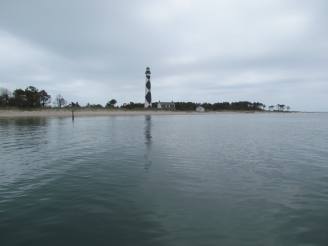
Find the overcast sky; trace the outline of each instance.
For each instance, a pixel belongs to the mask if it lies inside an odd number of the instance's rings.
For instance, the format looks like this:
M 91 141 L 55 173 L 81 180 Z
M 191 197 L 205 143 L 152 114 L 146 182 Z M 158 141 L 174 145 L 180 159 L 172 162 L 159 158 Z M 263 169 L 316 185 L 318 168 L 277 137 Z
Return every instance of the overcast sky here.
M 193 101 L 197 102 L 232 101 L 246 100 L 251 101 L 261 101 L 267 105 L 281 103 L 290 105 L 292 109 L 315 111 L 328 111 L 328 1 L 323 0 L 145 0 L 0 0 L 0 87 L 5 87 L 11 90 L 32 85 L 50 92 L 53 96 L 60 93 L 69 101 L 78 101 L 82 103 L 104 103 L 113 97 L 120 103 L 133 101 L 144 102 L 144 74 L 146 66 L 150 66 L 152 73 L 152 92 L 154 101 Z

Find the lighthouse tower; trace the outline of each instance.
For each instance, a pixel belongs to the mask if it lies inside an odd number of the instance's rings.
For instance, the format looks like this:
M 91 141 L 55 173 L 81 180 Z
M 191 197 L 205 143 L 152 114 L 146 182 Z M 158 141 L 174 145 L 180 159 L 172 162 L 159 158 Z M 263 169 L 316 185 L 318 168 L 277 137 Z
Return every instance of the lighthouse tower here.
M 147 108 L 151 108 L 152 106 L 151 88 L 151 83 L 150 79 L 151 75 L 150 69 L 148 66 L 146 69 L 145 75 L 146 73 L 146 77 L 145 92 L 145 104 L 144 106 L 147 110 Z

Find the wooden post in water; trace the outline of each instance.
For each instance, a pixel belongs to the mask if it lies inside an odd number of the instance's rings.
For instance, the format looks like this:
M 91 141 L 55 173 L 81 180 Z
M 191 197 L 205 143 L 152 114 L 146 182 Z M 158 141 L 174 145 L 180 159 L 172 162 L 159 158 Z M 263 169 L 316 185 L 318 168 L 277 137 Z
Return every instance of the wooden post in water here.
M 71 107 L 72 120 L 73 122 L 75 117 L 74 114 L 74 109 L 73 104 L 72 102 Z

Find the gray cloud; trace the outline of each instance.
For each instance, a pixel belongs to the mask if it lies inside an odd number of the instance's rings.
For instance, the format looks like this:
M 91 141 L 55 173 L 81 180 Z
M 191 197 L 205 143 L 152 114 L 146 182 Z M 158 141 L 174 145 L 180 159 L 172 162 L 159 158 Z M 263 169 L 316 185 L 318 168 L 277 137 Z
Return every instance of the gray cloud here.
M 284 103 L 300 110 L 328 110 L 328 101 L 326 97 L 328 89 L 328 77 L 326 71 L 328 63 L 328 31 L 325 25 L 327 21 L 328 2 L 321 0 L 308 1 L 284 0 L 224 0 L 218 1 L 174 0 L 156 1 L 150 0 L 128 1 L 120 0 L 68 1 L 60 0 L 56 1 L 38 0 L 23 1 L 15 0 L 0 0 L 0 87 L 7 87 L 13 89 L 31 84 L 49 91 L 53 94 L 61 93 L 69 100 L 97 103 L 104 103 L 110 98 L 116 98 L 120 102 L 143 101 L 144 93 L 144 71 L 146 66 L 151 66 L 153 73 L 153 95 L 155 100 L 182 100 L 205 101 L 258 100 L 267 104 Z

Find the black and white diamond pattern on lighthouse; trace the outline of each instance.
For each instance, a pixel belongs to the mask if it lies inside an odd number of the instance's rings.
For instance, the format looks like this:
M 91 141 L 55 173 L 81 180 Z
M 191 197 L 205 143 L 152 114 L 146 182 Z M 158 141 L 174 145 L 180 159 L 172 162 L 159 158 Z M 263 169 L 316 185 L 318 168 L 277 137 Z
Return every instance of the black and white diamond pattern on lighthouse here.
M 151 88 L 151 83 L 150 79 L 151 75 L 150 69 L 148 66 L 146 69 L 145 75 L 146 73 L 146 77 L 145 92 L 145 108 L 151 108 L 152 106 Z
M 150 81 L 147 81 L 146 86 L 146 87 L 149 91 L 151 89 L 151 85 Z
M 150 105 L 151 101 L 151 94 L 149 91 L 146 95 L 146 100 Z

